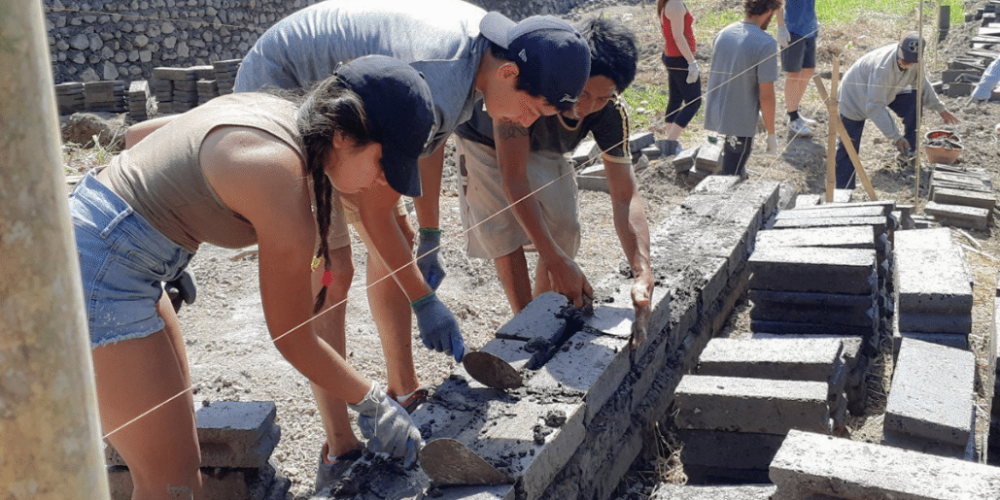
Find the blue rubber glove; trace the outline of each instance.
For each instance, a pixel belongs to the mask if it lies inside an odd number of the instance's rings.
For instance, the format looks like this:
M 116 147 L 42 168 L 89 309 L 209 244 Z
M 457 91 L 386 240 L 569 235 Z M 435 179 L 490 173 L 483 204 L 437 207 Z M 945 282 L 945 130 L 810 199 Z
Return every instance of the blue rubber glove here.
M 440 259 L 439 253 L 441 230 L 432 228 L 421 228 L 419 231 L 419 240 L 417 252 L 417 264 L 425 280 L 432 290 L 436 290 L 444 279 L 446 273 Z
M 384 392 L 377 384 L 373 384 L 366 396 L 358 404 L 347 404 L 351 409 L 359 413 L 357 423 L 363 437 L 368 440 L 366 445 L 369 450 L 376 453 L 383 452 L 403 460 L 404 467 L 410 467 L 416 462 L 418 452 L 423 443 L 419 429 L 414 424 L 408 413 L 395 401 Z
M 464 355 L 464 342 L 455 318 L 448 308 L 437 298 L 433 292 L 411 303 L 411 307 L 416 315 L 418 328 L 423 344 L 428 348 L 436 351 L 453 354 L 457 362 L 461 362 Z

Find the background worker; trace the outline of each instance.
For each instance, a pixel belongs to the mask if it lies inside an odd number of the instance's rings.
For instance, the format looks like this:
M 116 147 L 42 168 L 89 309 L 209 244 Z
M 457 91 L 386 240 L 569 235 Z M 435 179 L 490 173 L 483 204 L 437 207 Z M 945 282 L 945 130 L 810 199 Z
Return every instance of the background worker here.
M 815 0 L 786 0 L 784 8 L 784 15 L 777 16 L 778 34 L 778 43 L 782 49 L 781 54 L 782 69 L 786 72 L 786 80 L 784 90 L 785 104 L 788 115 L 788 130 L 790 136 L 807 138 L 813 136 L 809 125 L 815 125 L 816 121 L 799 115 L 800 103 L 815 72 L 816 62 L 816 47 L 819 24 L 816 17 Z
M 746 179 L 745 166 L 752 150 L 753 138 L 757 130 L 758 117 L 762 116 L 767 131 L 766 150 L 769 154 L 778 152 L 775 132 L 775 100 L 774 83 L 777 79 L 777 42 L 766 31 L 773 16 L 782 6 L 781 0 L 744 0 L 744 19 L 729 25 L 719 32 L 714 41 L 711 69 L 706 96 L 705 129 L 725 135 L 721 175 L 738 175 Z
M 465 346 L 452 316 L 431 291 L 438 286 L 445 273 L 437 257 L 440 237 L 437 220 L 445 141 L 455 127 L 470 117 L 477 98 L 483 97 L 490 115 L 499 120 L 528 125 L 538 118 L 572 106 L 581 92 L 589 71 L 589 53 L 585 42 L 569 24 L 550 16 L 535 16 L 516 24 L 503 16 L 459 0 L 327 0 L 291 14 L 265 32 L 243 60 L 236 79 L 237 91 L 269 87 L 298 88 L 325 77 L 342 61 L 377 53 L 399 58 L 421 72 L 432 90 L 437 127 L 428 136 L 421 164 L 423 196 L 413 199 L 421 225 L 418 253 L 420 270 L 411 265 L 413 232 L 395 193 L 386 189 L 372 189 L 343 203 L 348 221 L 353 223 L 370 251 L 367 266 L 369 304 L 381 338 L 387 363 L 388 392 L 412 409 L 426 397 L 426 390 L 420 389 L 411 351 L 411 307 L 416 316 L 423 344 L 436 350 L 453 353 L 459 362 Z M 343 402 L 315 390 L 327 435 L 317 475 L 317 491 L 334 480 L 357 458 L 357 444 Z M 334 273 L 334 293 L 326 304 L 339 304 L 345 297 L 353 276 L 345 222 L 340 222 L 344 239 L 329 242 L 335 262 L 343 263 Z M 328 341 L 339 348 L 345 345 L 343 310 L 328 320 Z M 428 282 L 416 294 L 397 285 L 401 277 L 421 276 Z M 397 269 L 393 280 L 384 278 Z
M 577 309 L 592 300 L 592 288 L 574 259 L 580 244 L 578 193 L 573 168 L 565 156 L 592 133 L 602 152 L 610 193 L 615 225 L 625 256 L 635 275 L 631 295 L 636 318 L 633 327 L 633 344 L 638 344 L 645 338 L 651 307 L 653 280 L 649 257 L 649 233 L 643 201 L 638 192 L 628 145 L 629 132 L 627 115 L 617 97 L 634 80 L 638 55 L 634 35 L 621 23 L 605 18 L 587 20 L 577 27 L 591 46 L 590 76 L 575 109 L 539 119 L 529 127 L 492 119 L 480 110 L 456 131 L 460 182 L 459 199 L 462 221 L 467 236 L 466 251 L 469 257 L 493 259 L 513 312 L 520 312 L 535 295 L 554 290 L 566 296 Z M 523 246 L 533 243 L 539 254 L 533 292 Z
M 696 43 L 692 27 L 693 17 L 683 0 L 657 0 L 657 11 L 665 44 L 661 59 L 667 70 L 669 95 L 665 115 L 665 121 L 667 125 L 665 155 L 669 156 L 679 154 L 683 149 L 678 141 L 683 131 L 693 118 L 701 106 L 701 84 L 699 67 L 695 59 Z
M 916 141 L 917 119 L 917 101 L 914 90 L 919 74 L 918 64 L 920 60 L 924 43 L 916 32 L 908 32 L 898 42 L 878 48 L 863 55 L 845 73 L 838 90 L 840 119 L 856 150 L 860 151 L 860 143 L 866 120 L 871 120 L 879 130 L 895 147 L 902 162 L 912 161 Z M 855 169 L 841 140 L 836 152 L 836 188 L 855 188 Z M 939 114 L 946 124 L 958 124 L 958 119 L 947 110 L 936 94 L 925 74 L 921 101 L 923 105 Z M 905 132 L 900 132 L 889 110 L 901 118 Z

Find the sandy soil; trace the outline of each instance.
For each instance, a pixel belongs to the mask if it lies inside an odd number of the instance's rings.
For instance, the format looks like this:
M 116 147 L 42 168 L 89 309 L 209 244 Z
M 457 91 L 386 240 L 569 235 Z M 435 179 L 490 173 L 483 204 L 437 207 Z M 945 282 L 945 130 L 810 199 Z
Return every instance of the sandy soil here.
M 292 368 L 271 344 L 260 305 L 256 254 L 204 246 L 191 264 L 199 285 L 197 302 L 180 310 L 197 400 L 270 400 L 276 402 L 283 436 L 273 457 L 279 471 L 293 482 L 288 499 L 306 499 L 311 495 L 318 454 L 325 437 L 307 380 Z M 464 257 L 453 162 L 449 157 L 442 196 L 443 253 L 449 273 L 438 293 L 459 319 L 468 348 L 476 349 L 491 339 L 494 331 L 512 317 L 492 263 Z M 819 121 L 815 138 L 783 142 L 780 156 L 767 156 L 759 143 L 749 163 L 750 177 L 785 181 L 802 193 L 821 193 L 824 185 L 828 116 L 814 88 L 809 89 L 801 107 L 804 114 Z M 626 267 L 611 220 L 610 199 L 605 193 L 581 192 L 583 244 L 578 261 L 593 283 Z M 364 291 L 365 248 L 355 236 L 353 243 L 356 274 L 348 302 L 348 360 L 355 368 L 385 385 L 385 364 Z M 841 56 L 842 70 L 867 50 L 892 42 L 902 33 L 901 22 L 915 26 L 915 20 L 865 18 L 854 25 L 824 27 L 819 44 L 819 68 L 829 73 L 833 56 Z M 572 20 L 599 14 L 617 17 L 633 28 L 639 36 L 642 56 L 636 86 L 665 87 L 665 72 L 658 58 L 663 44 L 653 10 L 654 1 L 644 5 L 605 7 L 593 2 L 566 16 Z M 992 131 L 1000 115 L 998 104 L 968 108 L 961 99 L 943 99 L 962 123 L 951 128 L 964 139 L 963 165 L 987 168 L 1000 184 L 1000 142 Z M 994 225 L 988 232 L 968 231 L 957 239 L 983 253 L 968 252 L 976 283 L 973 344 L 980 352 L 990 319 L 986 309 L 992 306 L 990 288 L 996 284 L 1000 237 Z M 894 166 L 895 151 L 870 125 L 864 139 L 861 156 L 880 198 L 913 204 L 914 171 Z M 687 189 L 668 161 L 656 160 L 638 175 L 652 230 L 686 194 Z M 665 469 L 655 461 L 637 464 L 619 487 L 619 498 L 646 499 Z M 432 385 L 442 382 L 454 365 L 453 359 L 424 349 L 414 328 L 414 354 L 422 383 Z M 964 53 L 971 28 L 954 29 L 950 40 L 932 52 L 931 72 L 940 71 L 949 56 Z M 696 18 L 718 9 L 738 9 L 739 2 L 728 0 L 688 2 Z M 70 156 L 67 162 L 67 175 L 76 175 L 100 162 L 93 154 Z M 684 146 L 694 146 L 706 138 L 699 115 L 682 138 Z M 745 300 L 730 319 L 728 333 L 746 330 L 749 324 Z M 879 417 L 857 421 L 856 439 L 876 440 L 872 425 Z M 783 77 L 778 81 L 778 135 L 785 132 Z M 711 36 L 700 36 L 697 56 L 707 72 Z M 662 109 L 656 109 L 652 130 L 663 136 Z M 925 130 L 943 125 L 935 114 L 924 119 Z M 859 187 L 856 196 L 865 198 Z

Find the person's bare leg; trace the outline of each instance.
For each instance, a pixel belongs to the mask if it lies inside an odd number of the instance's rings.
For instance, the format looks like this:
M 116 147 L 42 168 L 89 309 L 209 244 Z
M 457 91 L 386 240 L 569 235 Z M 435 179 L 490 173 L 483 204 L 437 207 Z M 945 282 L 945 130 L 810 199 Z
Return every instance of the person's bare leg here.
M 523 310 L 532 299 L 532 292 L 530 278 L 524 249 L 521 247 L 509 254 L 494 259 L 499 280 L 502 284 L 513 313 L 516 314 Z
M 666 131 L 666 140 L 678 140 L 680 136 L 684 129 L 675 123 L 668 123 Z
M 815 68 L 804 68 L 800 71 L 795 73 L 788 73 L 785 88 L 785 95 L 786 111 L 790 113 L 798 110 L 801 101 L 812 77 L 815 72 Z
M 369 251 L 367 264 L 368 302 L 376 325 L 378 329 L 386 361 L 388 382 L 387 393 L 395 397 L 408 394 L 420 388 L 413 361 L 412 346 L 412 315 L 408 299 L 396 281 L 389 276 L 391 272 L 375 254 L 372 240 L 361 223 L 354 225 Z M 412 247 L 414 233 L 405 217 L 397 217 L 396 220 L 407 239 L 407 243 Z
M 330 345 L 337 352 L 346 360 L 346 302 L 354 271 L 351 247 L 347 245 L 329 250 L 333 280 L 327 291 L 326 301 L 320 313 L 313 321 L 313 328 L 317 335 Z M 345 402 L 328 394 L 325 390 L 315 384 L 311 384 L 321 418 L 327 435 L 328 453 L 335 457 L 359 448 L 360 444 L 352 429 Z M 313 285 L 314 295 L 321 288 L 323 267 L 313 274 Z
M 189 374 L 186 370 L 187 363 L 180 360 L 183 354 L 176 351 L 174 339 L 180 339 L 176 318 L 169 300 L 163 294 L 157 308 L 161 316 L 168 320 L 165 328 L 145 338 L 129 340 L 96 348 L 93 353 L 96 384 L 103 432 L 128 465 L 134 485 L 132 500 L 173 500 L 179 498 L 202 499 L 202 480 L 199 469 L 200 457 Z

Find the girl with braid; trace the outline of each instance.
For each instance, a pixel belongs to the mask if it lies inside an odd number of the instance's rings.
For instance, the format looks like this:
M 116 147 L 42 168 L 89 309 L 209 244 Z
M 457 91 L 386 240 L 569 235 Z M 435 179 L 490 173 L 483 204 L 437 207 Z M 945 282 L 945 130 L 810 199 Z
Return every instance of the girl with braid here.
M 281 354 L 316 386 L 359 412 L 358 424 L 370 450 L 402 458 L 407 466 L 413 463 L 422 438 L 406 412 L 378 386 L 347 365 L 340 348 L 322 341 L 309 320 L 324 303 L 329 277 L 317 293 L 311 282 L 313 264 L 328 269 L 326 240 L 334 191 L 351 194 L 387 185 L 400 194 L 418 193 L 420 182 L 417 160 L 435 126 L 430 90 L 417 70 L 386 56 L 368 56 L 342 66 L 308 93 L 300 104 L 271 94 L 247 93 L 223 96 L 184 114 L 139 124 L 127 143 L 134 144 L 97 175 L 90 174 L 77 186 L 69 201 L 79 251 L 102 425 L 107 438 L 128 464 L 134 484 L 133 499 L 202 498 L 199 451 L 189 369 L 177 316 L 160 284 L 177 278 L 203 242 L 231 249 L 258 244 L 261 295 L 269 332 Z

